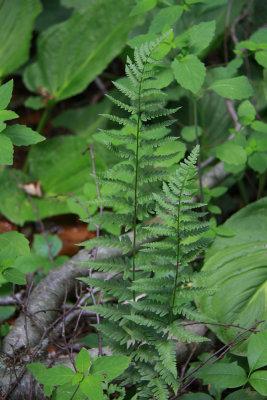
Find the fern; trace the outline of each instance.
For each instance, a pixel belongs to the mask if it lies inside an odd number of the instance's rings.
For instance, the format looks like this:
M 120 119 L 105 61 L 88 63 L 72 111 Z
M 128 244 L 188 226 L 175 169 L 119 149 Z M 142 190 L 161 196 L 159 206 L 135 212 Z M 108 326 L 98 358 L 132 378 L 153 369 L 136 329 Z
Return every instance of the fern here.
M 126 68 L 127 84 L 114 83 L 118 90 L 129 100 L 129 104 L 109 96 L 110 100 L 116 105 L 129 114 L 127 118 L 107 115 L 108 119 L 123 126 L 122 131 L 106 130 L 101 132 L 104 143 L 124 160 L 99 177 L 99 181 L 109 186 L 109 195 L 101 201 L 107 206 L 113 207 L 117 213 L 103 213 L 103 217 L 95 216 L 94 223 L 101 224 L 107 221 L 124 227 L 124 231 L 133 230 L 132 240 L 126 235 L 119 238 L 113 235 L 104 236 L 85 243 L 86 247 L 100 246 L 123 249 L 125 254 L 132 250 L 132 258 L 122 257 L 116 259 L 89 261 L 88 266 L 96 270 L 110 273 L 113 279 L 81 278 L 84 282 L 103 291 L 106 300 L 113 298 L 112 304 L 97 305 L 87 307 L 101 316 L 105 320 L 96 328 L 104 334 L 112 350 L 132 357 L 133 365 L 123 376 L 123 384 L 131 383 L 136 385 L 137 399 L 150 399 L 152 395 L 158 400 L 168 400 L 169 388 L 176 394 L 178 390 L 178 382 L 175 353 L 176 341 L 181 340 L 188 342 L 206 340 L 195 335 L 183 327 L 181 322 L 184 315 L 197 317 L 197 312 L 192 305 L 195 296 L 203 293 L 202 281 L 197 279 L 188 264 L 209 244 L 202 234 L 208 229 L 208 224 L 198 219 L 205 215 L 196 210 L 203 204 L 192 204 L 192 198 L 198 188 L 194 183 L 196 175 L 195 165 L 198 155 L 198 148 L 194 149 L 171 177 L 163 167 L 154 168 L 154 164 L 173 158 L 176 154 L 156 155 L 154 150 L 162 145 L 175 139 L 169 135 L 168 127 L 172 122 L 166 116 L 177 111 L 164 109 L 163 92 L 153 88 L 153 79 L 157 62 L 153 57 L 153 53 L 169 34 L 153 42 L 143 45 L 134 51 L 134 61 L 128 58 Z M 141 251 L 137 254 L 137 242 L 151 238 L 158 240 L 143 246 Z M 144 220 L 155 214 L 159 217 L 159 224 L 145 225 Z M 162 190 L 155 183 L 165 180 Z

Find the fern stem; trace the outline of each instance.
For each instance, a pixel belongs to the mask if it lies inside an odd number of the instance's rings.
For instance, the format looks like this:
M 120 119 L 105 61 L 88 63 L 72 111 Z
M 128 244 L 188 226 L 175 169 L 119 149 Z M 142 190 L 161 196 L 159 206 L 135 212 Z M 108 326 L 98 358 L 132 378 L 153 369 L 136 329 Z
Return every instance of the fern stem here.
M 138 171 L 139 162 L 138 156 L 139 158 L 139 144 L 140 122 L 140 96 L 139 97 L 138 108 L 137 134 L 136 143 L 136 158 L 135 173 L 135 177 L 134 198 L 134 210 L 133 231 L 133 263 L 132 280 L 135 281 L 135 270 L 136 246 L 137 226 L 136 228 L 137 222 L 137 206 L 138 202 L 137 193 Z M 134 290 L 133 295 L 134 302 L 136 298 L 136 294 Z M 139 94 L 140 95 L 141 90 L 141 83 L 140 85 Z
M 195 97 L 193 97 L 193 111 L 194 123 L 195 131 L 196 143 L 199 147 L 200 149 L 200 143 L 199 138 L 198 127 L 197 108 L 197 101 Z M 200 151 L 198 156 L 197 163 L 197 167 L 199 183 L 200 197 L 201 202 L 204 203 L 204 197 L 202 179 L 202 172 L 200 156 Z M 205 211 L 203 208 L 203 212 Z
M 177 286 L 178 282 L 178 278 L 180 262 L 180 244 L 181 240 L 180 231 L 180 221 L 181 203 L 181 199 L 186 180 L 187 180 L 188 172 L 187 172 L 186 176 L 183 181 L 183 184 L 180 191 L 178 204 L 177 211 L 177 240 L 176 261 L 176 271 L 175 276 L 174 287 L 172 295 L 172 301 L 169 314 L 169 323 L 170 325 L 173 321 L 173 311 L 175 302 Z

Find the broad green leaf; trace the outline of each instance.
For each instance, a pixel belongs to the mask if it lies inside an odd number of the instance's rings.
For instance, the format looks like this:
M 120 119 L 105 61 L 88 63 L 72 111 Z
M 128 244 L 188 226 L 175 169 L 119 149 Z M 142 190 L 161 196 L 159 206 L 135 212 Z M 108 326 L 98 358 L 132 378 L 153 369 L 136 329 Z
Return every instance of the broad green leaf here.
M 20 186 L 20 182 L 23 184 L 32 181 L 33 177 L 29 177 L 20 170 L 9 169 L 0 172 L 0 185 L 1 189 L 0 194 L 0 212 L 4 215 L 11 221 L 19 225 L 23 225 L 25 221 L 36 221 L 37 217 L 26 193 Z M 51 216 L 61 214 L 69 213 L 69 208 L 63 198 L 57 199 L 43 197 L 41 198 L 34 198 L 33 200 L 41 219 Z
M 0 121 L 5 121 L 14 119 L 18 118 L 18 115 L 14 112 L 10 110 L 0 110 Z M 6 135 L 6 132 L 5 133 Z
M 211 196 L 216 198 L 221 196 L 222 195 L 227 192 L 228 188 L 224 186 L 218 186 L 218 187 L 211 189 L 210 192 Z
M 203 379 L 205 384 L 213 384 L 219 388 L 233 388 L 241 386 L 245 384 L 247 380 L 247 376 L 245 370 L 239 366 L 232 363 L 220 363 L 202 367 L 196 374 L 197 377 Z
M 227 396 L 226 395 L 225 400 L 264 400 L 264 398 L 258 393 L 254 391 L 251 391 L 248 387 L 247 389 L 243 389 L 235 391 Z
M 24 103 L 25 107 L 27 107 L 31 108 L 35 110 L 38 110 L 44 107 L 44 99 L 42 97 L 38 96 L 29 96 Z
M 266 396 L 267 396 L 267 371 L 256 371 L 251 375 L 249 379 L 249 383 L 253 386 L 253 388 L 257 390 L 261 395 Z
M 34 131 L 30 128 L 27 127 L 23 125 L 16 124 L 14 125 L 9 126 L 5 129 L 4 134 L 10 139 L 14 145 L 19 146 L 26 146 L 31 144 L 35 144 L 41 142 L 45 140 L 45 137 Z
M 27 369 L 37 378 L 38 381 L 39 376 L 43 374 L 46 370 L 44 364 L 40 363 L 32 363 L 27 365 Z
M 218 67 L 212 68 L 209 72 L 213 79 L 214 80 L 219 80 L 223 79 L 232 78 L 237 74 L 238 69 L 242 66 L 243 62 L 244 61 L 240 58 L 235 58 L 228 63 L 227 66 L 223 67 Z
M 30 250 L 29 247 L 29 242 L 25 237 L 24 235 L 15 231 L 11 232 L 7 232 L 0 235 L 0 263 L 7 259 L 14 259 L 19 256 L 22 255 L 28 254 Z
M 248 157 L 248 164 L 250 168 L 259 173 L 262 174 L 266 171 L 267 167 L 267 155 L 266 153 L 256 152 Z
M 83 136 L 90 140 L 91 144 L 93 134 L 97 133 L 99 128 L 103 128 L 106 124 L 106 119 L 99 114 L 110 114 L 112 105 L 108 98 L 98 103 L 81 108 L 71 109 L 65 111 L 57 116 L 52 122 L 53 126 L 58 127 L 64 127 L 70 130 L 77 135 Z
M 142 34 L 135 37 L 131 39 L 127 42 L 130 47 L 134 49 L 136 47 L 140 47 L 143 43 L 148 42 L 154 41 L 157 37 L 157 35 L 152 33 L 147 33 L 149 34 Z
M 76 359 L 76 368 L 79 372 L 86 373 L 88 370 L 91 364 L 91 361 L 92 359 L 88 351 L 84 348 L 82 348 L 78 355 Z
M 226 322 L 244 327 L 252 327 L 257 319 L 266 321 L 257 326 L 261 330 L 267 328 L 267 303 L 266 299 L 267 281 L 267 263 L 266 252 L 267 234 L 266 230 L 267 222 L 267 198 L 262 199 L 243 208 L 228 219 L 223 226 L 232 229 L 236 234 L 231 237 L 217 236 L 213 243 L 206 253 L 203 271 L 207 277 L 205 284 L 207 288 L 217 288 L 213 296 L 206 295 L 199 298 L 200 309 L 204 314 L 222 324 Z M 234 339 L 240 330 L 236 328 L 227 328 L 216 326 L 210 326 L 222 342 L 228 343 Z M 231 350 L 234 354 L 247 355 L 248 340 L 237 346 L 233 346 Z M 251 337 L 250 333 L 245 337 Z
M 139 0 L 132 10 L 130 14 L 130 16 L 134 16 L 145 13 L 155 7 L 157 3 L 157 0 Z
M 41 5 L 39 0 L 12 0 L 12 8 L 9 0 L 1 0 L 0 5 L 1 5 L 0 22 L 0 35 L 1 39 L 0 50 L 0 60 L 1 58 L 0 75 L 1 79 L 11 73 L 28 60 L 34 21 L 41 10 Z
M 15 307 L 13 306 L 8 306 L 4 305 L 6 306 L 0 306 L 0 323 L 1 323 L 7 319 L 14 314 L 15 310 Z
M 12 165 L 13 163 L 13 146 L 12 142 L 9 137 L 6 136 L 2 133 L 0 133 L 0 165 Z
M 256 43 L 267 43 L 267 28 L 263 28 L 256 31 L 250 38 L 250 40 Z
M 172 68 L 174 72 L 174 75 L 178 83 L 184 88 L 189 90 L 195 94 L 199 91 L 204 81 L 206 70 L 204 64 L 194 55 L 189 55 L 180 59 L 178 58 L 175 59 L 172 64 Z
M 190 35 L 190 48 L 191 52 L 198 55 L 199 54 L 210 44 L 213 38 L 215 33 L 216 23 L 215 21 L 210 21 L 206 22 L 203 22 L 197 25 L 194 25 L 190 30 L 189 37 Z
M 222 161 L 229 164 L 236 165 L 242 165 L 246 162 L 247 158 L 246 152 L 241 145 L 234 144 L 230 142 L 232 141 L 228 141 L 223 144 L 216 147 L 216 156 Z
M 9 282 L 20 285 L 25 285 L 27 282 L 25 277 L 24 274 L 15 268 L 8 268 L 4 270 L 2 274 L 5 279 Z
M 49 257 L 50 252 L 53 257 L 56 257 L 62 248 L 62 242 L 57 235 L 55 235 L 47 234 L 45 238 L 42 234 L 35 234 L 34 236 L 33 249 L 37 255 L 38 255 L 45 258 L 45 257 Z M 50 244 L 50 248 L 48 248 L 48 245 L 47 240 Z
M 165 25 L 167 25 L 172 26 L 182 15 L 184 11 L 183 7 L 178 5 L 176 6 L 172 6 L 166 7 L 157 12 L 151 23 L 149 30 L 149 33 L 161 33 Z
M 267 124 L 261 121 L 255 120 L 257 121 L 254 121 L 251 125 L 252 129 L 256 131 L 262 132 L 263 133 L 267 133 Z
M 82 381 L 84 377 L 84 374 L 82 373 L 76 373 L 72 380 L 72 385 L 76 385 Z
M 51 264 L 49 259 L 47 256 L 45 257 L 40 256 L 36 254 L 31 251 L 31 253 L 27 255 L 17 257 L 17 258 L 12 265 L 12 266 L 20 271 L 25 274 L 33 273 L 34 272 L 41 268 L 45 271 L 49 270 L 51 268 Z
M 8 82 L 0 86 L 0 110 L 2 110 L 6 108 L 10 101 L 12 96 L 13 86 L 13 80 L 9 80 Z
M 236 233 L 230 228 L 224 225 L 223 225 L 216 227 L 216 234 L 220 236 L 227 237 L 231 237 L 235 236 Z
M 196 141 L 196 137 L 195 126 L 193 125 L 189 126 L 187 126 L 183 127 L 181 131 L 181 135 L 186 141 L 191 142 Z M 198 135 L 199 136 L 201 136 L 202 132 L 202 128 L 199 126 L 197 127 Z
M 266 50 L 264 51 L 257 51 L 255 54 L 255 59 L 259 65 L 260 65 L 264 68 L 267 68 L 267 52 Z
M 253 122 L 254 118 L 255 120 L 256 112 L 254 107 L 249 100 L 244 100 L 238 107 L 237 113 L 238 115 L 238 121 L 243 125 L 249 125 Z
M 218 80 L 212 83 L 209 89 L 213 90 L 221 96 L 226 98 L 233 99 L 241 100 L 249 97 L 253 95 L 253 90 L 251 86 L 248 81 L 247 77 L 243 76 L 238 76 L 240 77 L 234 77 L 234 78 Z
M 42 372 L 38 374 L 38 381 L 41 383 L 51 386 L 63 385 L 68 383 L 72 381 L 73 377 L 75 376 L 75 372 L 69 368 L 65 366 L 57 366 L 55 367 L 49 368 Z
M 91 175 L 92 169 L 91 159 L 89 153 L 81 154 L 86 150 L 88 143 L 85 138 L 69 135 L 64 137 L 60 136 L 49 140 L 35 146 L 31 150 L 28 157 L 29 171 L 36 181 L 41 181 L 43 191 L 47 197 L 53 195 L 66 193 L 78 194 L 83 192 L 83 186 L 86 182 L 90 182 L 94 183 L 94 179 Z M 104 160 L 95 152 L 95 165 L 98 172 L 102 171 L 105 167 Z M 64 199 L 60 199 L 61 203 Z
M 183 395 L 180 398 L 180 400 L 213 400 L 213 399 L 210 395 L 203 393 L 196 393 L 190 392 L 190 393 Z
M 24 75 L 24 81 L 28 89 L 36 93 L 41 89 L 54 101 L 59 101 L 65 99 L 81 92 L 103 71 L 114 57 L 120 53 L 127 40 L 128 33 L 135 22 L 135 18 L 128 17 L 135 0 L 121 0 L 120 7 L 114 7 L 113 3 L 108 0 L 95 1 L 85 9 L 76 12 L 65 22 L 55 25 L 41 33 L 38 39 L 37 48 L 37 61 L 26 68 Z
M 54 393 L 53 394 L 52 400 L 86 400 L 87 396 L 83 394 L 78 384 L 74 385 L 70 384 L 65 384 L 65 385 L 58 387 Z
M 248 354 L 247 354 L 250 370 L 254 370 L 258 369 L 267 365 L 267 330 L 263 330 L 265 331 L 260 332 L 255 335 L 251 336 L 248 346 Z
M 103 391 L 102 387 L 101 382 L 98 377 L 90 375 L 89 375 L 84 378 L 84 379 L 80 384 L 81 391 L 88 397 L 93 400 L 103 400 Z
M 44 392 L 47 396 L 51 396 L 52 392 L 53 394 L 54 386 L 44 384 L 43 391 L 44 389 Z
M 64 6 L 61 0 L 46 0 L 42 2 L 43 8 L 42 12 L 37 18 L 35 22 L 35 30 L 41 32 L 47 29 L 51 26 L 64 21 L 71 16 L 73 11 L 68 8 Z M 89 0 L 86 0 L 87 6 L 89 5 Z M 73 5 L 77 2 L 72 0 Z
M 99 357 L 92 365 L 90 372 L 92 374 L 100 374 L 102 375 L 104 380 L 108 382 L 109 382 L 116 378 L 124 372 L 124 371 L 129 365 L 131 360 L 129 357 L 123 356 L 102 356 L 104 357 Z

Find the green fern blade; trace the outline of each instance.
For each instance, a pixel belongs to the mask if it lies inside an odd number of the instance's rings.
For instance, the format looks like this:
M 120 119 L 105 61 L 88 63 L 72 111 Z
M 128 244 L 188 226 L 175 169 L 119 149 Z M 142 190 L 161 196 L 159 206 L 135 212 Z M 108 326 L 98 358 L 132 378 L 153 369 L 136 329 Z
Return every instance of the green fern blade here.
M 134 106 L 130 106 L 124 103 L 119 100 L 114 98 L 113 96 L 106 94 L 106 97 L 115 104 L 122 109 L 132 114 L 136 113 L 137 111 L 137 110 Z
M 93 312 L 105 318 L 107 318 L 111 321 L 118 321 L 122 319 L 123 319 L 124 315 L 129 314 L 130 312 L 129 307 L 126 305 L 118 304 L 120 305 L 102 304 L 100 305 L 95 305 L 83 307 L 82 308 Z
M 129 126 L 136 129 L 136 123 L 132 120 L 125 118 L 123 118 L 108 114 L 99 114 L 102 116 L 106 118 L 123 126 Z
M 125 281 L 109 280 L 104 280 L 96 278 L 87 278 L 81 277 L 83 278 L 77 278 L 80 280 L 95 288 L 102 289 L 104 289 L 106 293 L 110 294 L 110 295 L 114 296 L 121 302 L 128 300 L 132 297 L 132 293 L 129 289 L 129 282 Z
M 133 90 L 131 90 L 125 86 L 117 82 L 112 82 L 117 89 L 127 97 L 131 100 L 133 101 L 138 99 L 138 93 L 137 93 Z
M 175 113 L 182 107 L 176 107 L 178 108 L 170 109 L 162 109 L 155 111 L 150 111 L 149 113 L 145 112 L 142 113 L 141 116 L 142 121 L 147 121 L 155 119 L 161 117 L 170 115 Z
M 160 359 L 165 369 L 166 368 L 176 379 L 177 375 L 176 356 L 175 346 L 175 343 L 172 341 L 161 341 L 163 342 L 157 344 L 156 347 L 159 354 Z
M 168 400 L 169 396 L 169 392 L 167 386 L 167 385 L 162 379 L 158 378 L 159 379 L 154 379 L 152 383 L 152 391 L 153 395 L 156 400 Z

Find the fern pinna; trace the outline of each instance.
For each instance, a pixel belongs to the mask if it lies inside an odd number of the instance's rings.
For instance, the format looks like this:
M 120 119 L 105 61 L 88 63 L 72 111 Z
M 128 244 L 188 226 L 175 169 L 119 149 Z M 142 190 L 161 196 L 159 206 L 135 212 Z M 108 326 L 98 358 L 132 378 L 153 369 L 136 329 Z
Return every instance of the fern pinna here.
M 196 318 L 196 313 L 191 306 L 192 299 L 203 289 L 198 287 L 195 275 L 186 270 L 188 264 L 204 247 L 205 241 L 197 236 L 208 228 L 206 224 L 197 220 L 202 214 L 193 210 L 197 206 L 189 202 L 192 196 L 192 181 L 195 177 L 195 163 L 197 155 L 197 149 L 180 167 L 176 175 L 170 178 L 164 185 L 162 195 L 155 186 L 152 190 L 151 182 L 167 180 L 167 174 L 164 168 L 153 168 L 154 164 L 164 159 L 173 157 L 174 153 L 163 156 L 154 155 L 154 151 L 160 144 L 174 139 L 166 128 L 172 121 L 160 118 L 177 110 L 164 110 L 163 92 L 153 89 L 154 68 L 158 63 L 152 56 L 165 37 L 144 45 L 134 53 L 135 63 L 128 59 L 126 70 L 131 87 L 116 84 L 117 88 L 131 100 L 131 106 L 113 98 L 112 101 L 131 114 L 128 119 L 111 116 L 106 117 L 123 125 L 122 131 L 104 131 L 102 134 L 109 148 L 117 152 L 124 160 L 100 177 L 102 183 L 112 184 L 111 194 L 101 201 L 104 206 L 115 206 L 117 213 L 105 213 L 96 223 L 101 223 L 107 219 L 124 227 L 126 231 L 133 228 L 133 239 L 126 235 L 119 237 L 114 235 L 104 236 L 86 243 L 87 248 L 98 246 L 123 248 L 125 253 L 132 249 L 132 259 L 126 257 L 88 262 L 88 267 L 98 271 L 112 272 L 113 279 L 80 278 L 85 282 L 92 286 L 102 289 L 106 301 L 103 305 L 90 306 L 91 310 L 101 315 L 103 320 L 98 328 L 107 339 L 112 351 L 130 355 L 133 361 L 131 368 L 124 375 L 124 384 L 130 383 L 136 386 L 136 399 L 147 399 L 168 400 L 170 390 L 176 393 L 178 389 L 178 382 L 175 353 L 176 340 L 196 341 L 205 340 L 197 337 L 183 328 L 181 319 L 183 315 Z M 148 245 L 137 254 L 137 233 L 139 238 L 166 238 Z M 139 222 L 156 212 L 164 222 L 157 225 L 147 226 Z M 146 123 L 156 118 L 154 123 Z

